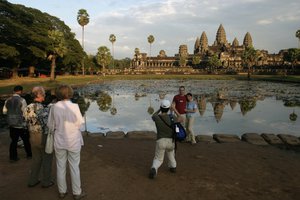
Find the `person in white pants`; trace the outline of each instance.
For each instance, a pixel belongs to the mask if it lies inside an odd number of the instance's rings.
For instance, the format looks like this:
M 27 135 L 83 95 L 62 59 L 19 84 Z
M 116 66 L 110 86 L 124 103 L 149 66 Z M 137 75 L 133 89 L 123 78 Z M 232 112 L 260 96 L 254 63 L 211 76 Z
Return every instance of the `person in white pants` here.
M 171 104 L 169 100 L 163 100 L 161 103 L 160 109 L 153 114 L 152 118 L 155 123 L 157 130 L 157 136 L 155 154 L 152 165 L 151 170 L 150 168 L 149 178 L 152 179 L 157 175 L 158 169 L 161 165 L 163 162 L 164 158 L 164 154 L 166 153 L 168 158 L 168 165 L 170 172 L 176 173 L 176 167 L 177 165 L 175 157 L 175 141 L 173 140 L 173 136 L 172 123 L 170 118 L 168 114 Z M 177 119 L 174 115 L 174 121 L 177 122 Z
M 64 198 L 67 194 L 66 172 L 67 161 L 69 165 L 72 185 L 72 191 L 74 199 L 77 200 L 82 198 L 86 195 L 82 190 L 81 186 L 80 171 L 79 166 L 80 162 L 80 158 L 81 146 L 83 146 L 83 140 L 80 128 L 83 124 L 84 120 L 77 104 L 72 103 L 70 100 L 73 96 L 73 91 L 71 87 L 67 85 L 60 85 L 56 90 L 56 95 L 59 101 L 53 105 L 50 111 L 48 122 L 48 126 L 50 130 L 54 130 L 54 147 L 56 159 L 57 171 L 57 182 L 59 193 L 59 198 Z

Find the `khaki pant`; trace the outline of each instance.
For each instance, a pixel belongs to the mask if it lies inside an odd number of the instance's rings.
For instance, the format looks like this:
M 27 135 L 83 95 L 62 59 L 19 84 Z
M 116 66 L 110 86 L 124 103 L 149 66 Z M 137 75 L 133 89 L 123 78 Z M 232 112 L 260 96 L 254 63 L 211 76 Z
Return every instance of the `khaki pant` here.
M 196 143 L 195 137 L 193 129 L 194 122 L 195 118 L 193 117 L 187 117 L 186 119 L 186 123 L 185 125 L 187 133 L 187 137 L 186 140 L 187 142 Z
M 30 174 L 28 184 L 32 185 L 36 184 L 39 180 L 41 180 L 43 186 L 47 186 L 51 183 L 52 179 L 52 166 L 53 154 L 49 154 L 45 153 L 45 146 L 44 146 L 47 136 L 46 134 L 36 133 L 30 133 L 30 140 L 32 148 L 32 161 Z M 42 174 L 42 178 L 40 179 L 40 173 Z
M 168 160 L 168 167 L 171 168 L 176 168 L 175 152 L 174 147 L 175 149 L 175 143 L 174 143 L 172 138 L 162 138 L 156 141 L 156 143 L 155 156 L 153 161 L 152 168 L 155 168 L 157 173 L 159 167 L 160 167 L 163 162 L 165 153 L 166 152 Z

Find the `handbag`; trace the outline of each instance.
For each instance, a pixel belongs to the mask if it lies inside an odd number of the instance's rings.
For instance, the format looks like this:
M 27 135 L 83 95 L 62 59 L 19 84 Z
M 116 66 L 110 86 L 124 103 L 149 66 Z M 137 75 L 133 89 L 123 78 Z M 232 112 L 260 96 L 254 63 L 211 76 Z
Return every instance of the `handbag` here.
M 48 126 L 48 131 L 47 138 L 45 146 L 45 151 L 48 155 L 49 154 L 53 153 L 54 145 L 54 134 L 55 126 L 53 118 L 53 110 L 51 105 L 49 112 L 49 118 L 47 126 Z
M 50 130 L 47 135 L 47 138 L 45 146 L 45 151 L 47 154 L 51 154 L 53 152 L 54 144 L 54 139 L 53 134 Z

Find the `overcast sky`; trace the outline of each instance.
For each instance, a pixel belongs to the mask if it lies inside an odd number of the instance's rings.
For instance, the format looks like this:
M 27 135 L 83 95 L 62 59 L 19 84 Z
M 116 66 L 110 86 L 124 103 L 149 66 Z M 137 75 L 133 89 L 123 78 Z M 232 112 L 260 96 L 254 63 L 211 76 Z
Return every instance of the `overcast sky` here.
M 152 46 L 151 56 L 157 55 L 160 50 L 165 50 L 168 56 L 173 56 L 178 53 L 179 45 L 184 44 L 188 45 L 189 53 L 193 53 L 194 44 L 197 37 L 200 37 L 204 30 L 207 34 L 209 45 L 214 42 L 219 25 L 222 24 L 225 30 L 228 42 L 232 43 L 235 37 L 236 37 L 241 45 L 246 32 L 250 32 L 253 40 L 253 44 L 256 49 L 264 49 L 269 51 L 269 53 L 278 53 L 280 49 L 298 47 L 298 40 L 295 36 L 296 31 L 300 29 L 300 0 L 119 0 L 8 0 L 9 2 L 23 5 L 41 10 L 59 18 L 67 24 L 76 35 L 81 44 L 81 27 L 77 21 L 77 13 L 79 9 L 86 9 L 90 17 L 90 22 L 85 28 L 85 49 L 88 54 L 95 54 L 100 46 L 106 46 L 110 49 L 109 35 L 114 33 L 117 39 L 114 46 L 116 58 L 133 57 L 135 47 L 139 48 L 141 52 L 149 53 L 150 46 L 146 38 L 151 34 L 156 38 Z

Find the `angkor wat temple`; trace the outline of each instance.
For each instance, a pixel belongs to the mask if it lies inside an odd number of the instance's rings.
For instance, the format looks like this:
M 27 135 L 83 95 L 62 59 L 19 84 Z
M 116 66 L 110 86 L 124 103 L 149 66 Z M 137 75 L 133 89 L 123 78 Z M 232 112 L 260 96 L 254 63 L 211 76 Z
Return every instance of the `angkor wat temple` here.
M 215 54 L 221 62 L 221 66 L 215 69 L 217 72 L 224 73 L 228 73 L 232 72 L 239 73 L 248 71 L 242 66 L 242 55 L 245 49 L 254 45 L 253 43 L 251 35 L 248 31 L 244 37 L 242 45 L 235 37 L 231 44 L 228 40 L 227 42 L 225 29 L 221 23 L 217 31 L 215 41 L 210 47 L 207 36 L 205 32 L 202 33 L 201 38 L 197 37 L 195 42 L 193 54 L 189 54 L 187 45 L 180 45 L 178 54 L 176 54 L 172 57 L 167 56 L 165 51 L 162 49 L 156 57 L 148 57 L 146 53 L 142 53 L 136 48 L 134 56 L 131 63 L 131 67 L 134 71 L 164 73 L 169 71 L 176 72 L 184 72 L 193 73 L 200 72 L 204 73 L 209 71 L 207 64 L 208 59 Z M 280 72 L 284 64 L 283 57 L 283 51 L 281 51 L 277 54 L 270 54 L 265 50 L 257 50 L 258 54 L 258 60 L 252 69 L 256 72 Z M 197 56 L 200 59 L 199 64 L 193 64 L 193 58 Z M 186 61 L 182 65 L 181 59 L 186 58 Z

